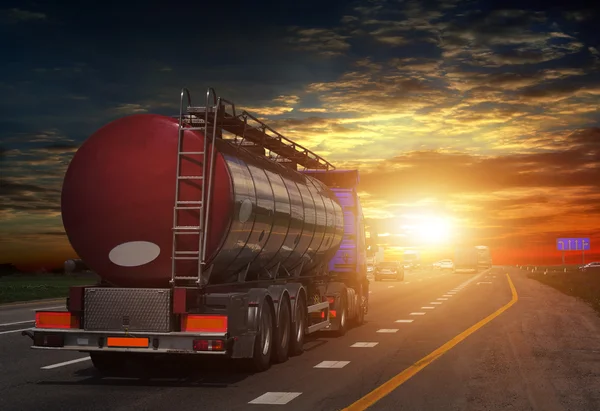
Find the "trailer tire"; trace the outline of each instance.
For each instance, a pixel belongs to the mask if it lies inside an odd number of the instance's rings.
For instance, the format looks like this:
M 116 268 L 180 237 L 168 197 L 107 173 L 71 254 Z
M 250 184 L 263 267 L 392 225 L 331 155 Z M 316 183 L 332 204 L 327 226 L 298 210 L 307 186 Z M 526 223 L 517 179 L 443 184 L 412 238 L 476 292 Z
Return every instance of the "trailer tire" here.
M 337 314 L 336 321 L 338 327 L 335 334 L 340 337 L 345 335 L 348 328 L 348 314 L 346 290 L 344 289 L 342 294 L 339 299 L 339 304 L 337 308 Z
M 254 371 L 259 372 L 265 371 L 269 369 L 271 365 L 271 360 L 273 349 L 274 337 L 273 339 L 274 329 L 274 318 L 272 306 L 269 300 L 265 300 L 262 304 L 258 330 L 255 340 L 254 347 L 253 357 L 251 360 L 251 366 Z
M 288 360 L 289 356 L 291 336 L 291 316 L 290 303 L 288 297 L 283 297 L 280 304 L 279 322 L 274 334 L 273 360 L 277 363 L 282 363 Z
M 306 320 L 306 304 L 304 298 L 299 294 L 295 307 L 296 311 L 296 321 L 292 325 L 293 335 L 290 339 L 290 354 L 293 356 L 297 356 L 303 354 L 303 347 L 305 338 Z
M 354 324 L 357 326 L 361 326 L 364 322 L 365 312 L 365 308 L 363 304 L 363 297 L 364 289 L 361 285 L 359 292 L 358 299 L 359 299 L 359 303 L 357 309 L 357 315 L 355 319 L 354 320 Z M 366 303 L 366 298 L 365 300 L 365 305 Z
M 110 374 L 119 372 L 125 369 L 126 360 L 125 356 L 121 353 L 109 352 L 90 352 L 89 354 L 93 365 L 100 373 L 105 374 Z

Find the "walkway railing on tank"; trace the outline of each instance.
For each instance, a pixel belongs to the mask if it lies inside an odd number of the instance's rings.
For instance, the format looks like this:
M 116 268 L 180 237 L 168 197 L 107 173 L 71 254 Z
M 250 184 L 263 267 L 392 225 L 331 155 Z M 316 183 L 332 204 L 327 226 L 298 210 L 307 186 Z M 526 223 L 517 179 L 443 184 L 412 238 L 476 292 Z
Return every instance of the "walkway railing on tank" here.
M 336 167 L 320 156 L 281 134 L 245 110 L 237 115 L 234 103 L 221 97 L 217 98 L 212 87 L 207 94 L 207 107 L 209 107 L 209 95 L 212 90 L 215 105 L 220 108 L 219 112 L 213 112 L 204 107 L 194 107 L 188 106 L 188 113 L 197 115 L 204 114 L 206 118 L 214 115 L 214 124 L 219 123 L 219 128 L 233 135 L 242 139 L 238 144 L 236 140 L 236 146 L 241 147 L 245 139 L 276 155 L 280 158 L 286 159 L 306 169 L 319 169 L 332 170 Z M 232 115 L 223 108 L 225 104 L 230 105 L 232 109 Z M 221 105 L 217 104 L 220 99 Z

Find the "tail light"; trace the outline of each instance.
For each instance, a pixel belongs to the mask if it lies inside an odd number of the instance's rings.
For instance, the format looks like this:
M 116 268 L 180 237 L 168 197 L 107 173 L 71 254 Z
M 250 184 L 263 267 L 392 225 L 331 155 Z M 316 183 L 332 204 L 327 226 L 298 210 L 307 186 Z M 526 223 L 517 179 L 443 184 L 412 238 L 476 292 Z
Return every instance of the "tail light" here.
M 193 340 L 193 351 L 225 351 L 225 342 L 222 340 L 209 340 L 202 339 L 198 340 Z
M 80 328 L 79 321 L 78 317 L 69 312 L 49 311 L 38 311 L 36 313 L 35 328 L 58 329 L 67 329 Z

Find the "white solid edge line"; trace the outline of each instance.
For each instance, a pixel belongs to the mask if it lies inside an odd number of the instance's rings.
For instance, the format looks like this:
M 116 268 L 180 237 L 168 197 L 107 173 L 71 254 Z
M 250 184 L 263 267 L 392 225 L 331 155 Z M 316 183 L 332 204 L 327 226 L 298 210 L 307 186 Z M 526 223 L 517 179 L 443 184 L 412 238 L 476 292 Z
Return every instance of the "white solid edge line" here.
M 65 305 L 63 305 L 59 306 L 45 307 L 40 308 L 30 309 L 30 311 L 37 311 L 52 310 L 61 308 L 65 310 L 66 312 L 66 308 Z
M 19 329 L 15 330 L 5 331 L 0 332 L 0 335 L 5 334 L 14 333 L 23 331 L 32 330 L 31 328 L 25 328 L 23 329 Z
M 29 320 L 25 321 L 22 321 L 7 323 L 0 324 L 0 327 L 13 325 L 22 324 L 28 323 L 35 322 L 35 320 Z
M 91 359 L 89 356 L 60 363 L 54 364 L 47 366 L 41 367 L 41 369 L 45 370 L 52 369 L 81 362 L 86 361 Z

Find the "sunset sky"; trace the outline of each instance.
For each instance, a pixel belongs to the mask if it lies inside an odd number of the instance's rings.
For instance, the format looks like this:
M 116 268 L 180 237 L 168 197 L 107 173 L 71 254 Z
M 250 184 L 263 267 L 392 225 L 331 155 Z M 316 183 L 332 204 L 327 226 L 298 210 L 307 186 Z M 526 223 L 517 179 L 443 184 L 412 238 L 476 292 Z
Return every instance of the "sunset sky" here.
M 0 150 L 1 156 L 0 263 L 11 262 L 28 268 L 60 263 L 74 256 L 64 232 L 60 215 L 60 190 L 66 166 L 79 145 L 94 131 L 114 119 L 136 113 L 178 114 L 179 90 L 185 85 L 199 101 L 208 87 L 265 120 L 270 126 L 313 150 L 340 168 L 358 168 L 361 173 L 360 190 L 365 214 L 383 235 L 380 240 L 392 256 L 403 247 L 425 242 L 432 256 L 442 258 L 456 241 L 490 245 L 496 263 L 560 263 L 560 252 L 554 252 L 556 237 L 591 237 L 592 250 L 586 259 L 600 258 L 600 53 L 598 13 L 579 0 L 560 2 L 434 0 L 430 1 L 255 1 L 212 2 L 210 7 L 197 2 L 198 8 L 177 3 L 84 1 L 72 4 L 25 1 L 6 3 L 0 14 L 0 47 L 3 51 L 0 67 Z M 446 226 L 444 239 L 415 238 L 407 227 L 418 223 L 437 231 L 436 221 Z M 570 253 L 567 262 L 581 262 L 580 253 Z

